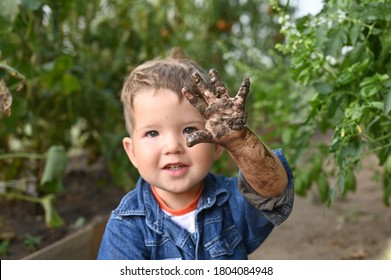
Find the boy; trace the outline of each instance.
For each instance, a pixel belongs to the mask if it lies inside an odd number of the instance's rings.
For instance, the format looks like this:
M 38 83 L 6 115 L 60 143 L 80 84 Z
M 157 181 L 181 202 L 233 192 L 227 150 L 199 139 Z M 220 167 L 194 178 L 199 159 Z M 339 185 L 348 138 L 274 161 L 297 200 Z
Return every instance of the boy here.
M 293 180 L 291 172 L 281 150 L 270 151 L 245 125 L 247 115 L 244 109 L 244 102 L 249 90 L 249 79 L 244 79 L 236 97 L 231 98 L 215 70 L 210 70 L 211 82 L 207 84 L 208 77 L 198 65 L 189 59 L 169 57 L 150 61 L 134 69 L 124 84 L 121 95 L 127 129 L 130 136 L 123 139 L 123 146 L 130 160 L 140 174 L 136 187 L 124 197 L 109 219 L 97 259 L 246 259 L 266 238 L 275 226 L 283 222 L 290 214 L 293 204 Z M 222 153 L 224 148 L 239 166 L 239 178 L 230 178 L 209 173 L 213 163 Z

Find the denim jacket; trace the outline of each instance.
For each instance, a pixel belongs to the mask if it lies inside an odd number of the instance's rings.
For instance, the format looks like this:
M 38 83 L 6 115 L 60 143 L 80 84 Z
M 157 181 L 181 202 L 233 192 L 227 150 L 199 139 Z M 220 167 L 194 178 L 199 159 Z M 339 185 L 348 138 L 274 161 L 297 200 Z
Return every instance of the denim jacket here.
M 280 158 L 287 172 L 289 181 L 284 193 L 280 197 L 268 198 L 262 197 L 255 192 L 244 179 L 240 172 L 237 178 L 220 176 L 209 173 L 204 181 L 204 188 L 196 212 L 196 232 L 192 234 L 171 220 L 160 208 L 153 195 L 149 184 L 140 177 L 134 190 L 125 195 L 119 205 L 112 213 L 107 224 L 98 255 L 98 259 L 204 259 L 247 259 L 247 256 L 260 246 L 275 226 L 283 222 L 290 215 L 293 205 L 293 177 L 289 166 L 279 148 L 273 152 Z

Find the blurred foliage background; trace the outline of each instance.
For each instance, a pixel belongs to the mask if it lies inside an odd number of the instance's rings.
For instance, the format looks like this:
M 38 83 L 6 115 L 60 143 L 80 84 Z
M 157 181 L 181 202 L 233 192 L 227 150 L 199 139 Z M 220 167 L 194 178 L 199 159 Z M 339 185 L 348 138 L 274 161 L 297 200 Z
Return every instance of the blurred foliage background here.
M 68 157 L 84 153 L 92 163 L 102 158 L 117 185 L 127 189 L 132 188 L 138 175 L 123 151 L 121 141 L 126 134 L 119 97 L 123 80 L 133 67 L 147 60 L 166 55 L 172 48 L 179 47 L 206 69 L 216 68 L 234 95 L 243 77 L 248 76 L 251 81 L 251 92 L 247 102 L 250 126 L 272 148 L 282 147 L 293 169 L 297 195 L 305 195 L 312 186 L 318 188 L 321 200 L 330 205 L 337 193 L 343 195 L 356 189 L 355 176 L 360 169 L 362 160 L 370 155 L 375 155 L 380 165 L 374 168 L 374 177 L 384 189 L 384 203 L 388 205 L 391 192 L 390 122 L 391 98 L 390 58 L 391 38 L 391 1 L 325 1 L 323 10 L 316 15 L 309 15 L 299 18 L 295 17 L 295 8 L 287 1 L 255 0 L 188 1 L 150 0 L 93 0 L 87 1 L 65 0 L 0 0 L 0 108 L 4 113 L 0 115 L 0 194 L 9 198 L 35 198 L 43 205 L 49 205 L 46 197 L 65 190 L 61 183 Z M 214 171 L 230 175 L 236 172 L 226 154 L 217 164 Z M 54 225 L 62 224 L 58 218 Z

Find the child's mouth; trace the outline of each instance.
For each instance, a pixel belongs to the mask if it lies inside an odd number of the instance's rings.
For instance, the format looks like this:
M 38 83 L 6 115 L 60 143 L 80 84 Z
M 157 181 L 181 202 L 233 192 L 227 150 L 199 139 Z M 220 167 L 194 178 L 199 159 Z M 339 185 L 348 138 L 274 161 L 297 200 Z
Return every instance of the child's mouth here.
M 168 168 L 166 169 L 173 170 L 178 170 L 184 167 L 183 165 L 172 165 L 165 168 Z
M 172 176 L 176 176 L 174 177 L 181 176 L 182 176 L 187 173 L 189 169 L 187 165 L 180 163 L 176 163 L 172 164 L 168 164 L 163 167 L 163 169 L 167 171 Z

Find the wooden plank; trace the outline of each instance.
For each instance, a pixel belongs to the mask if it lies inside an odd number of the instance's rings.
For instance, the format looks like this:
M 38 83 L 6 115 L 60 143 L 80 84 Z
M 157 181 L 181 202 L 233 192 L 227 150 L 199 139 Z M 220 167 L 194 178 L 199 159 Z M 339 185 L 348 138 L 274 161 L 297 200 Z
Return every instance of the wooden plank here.
M 102 237 L 109 215 L 101 216 L 96 218 L 89 224 L 78 231 L 66 237 L 27 256 L 22 259 L 29 260 L 92 260 L 96 259 Z

